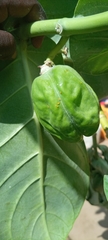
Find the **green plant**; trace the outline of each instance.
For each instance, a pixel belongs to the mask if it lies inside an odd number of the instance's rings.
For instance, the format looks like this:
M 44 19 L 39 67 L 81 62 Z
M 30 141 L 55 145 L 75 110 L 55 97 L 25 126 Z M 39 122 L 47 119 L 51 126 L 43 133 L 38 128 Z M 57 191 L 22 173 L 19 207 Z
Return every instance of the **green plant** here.
M 108 207 L 108 148 L 97 145 L 95 135 L 93 137 L 93 146 L 87 151 L 83 141 L 73 142 L 63 141 L 47 132 L 40 124 L 34 110 L 31 98 L 31 88 L 33 80 L 38 77 L 40 71 L 39 66 L 43 64 L 47 58 L 51 58 L 55 65 L 68 65 L 74 68 L 93 89 L 97 95 L 99 100 L 107 95 L 108 60 L 108 45 L 107 41 L 108 29 L 108 4 L 107 0 L 96 1 L 92 0 L 54 1 L 46 0 L 39 0 L 46 12 L 48 20 L 44 20 L 31 23 L 22 23 L 17 29 L 12 29 L 12 18 L 5 26 L 6 30 L 11 32 L 15 37 L 17 48 L 17 56 L 15 60 L 11 60 L 0 61 L 0 159 L 0 240 L 51 240 L 55 239 L 60 240 L 65 240 L 75 221 L 79 214 L 85 199 L 90 200 L 90 194 L 96 193 L 98 197 L 98 201 L 92 203 Z M 39 36 L 45 35 L 43 43 L 40 49 L 34 48 L 31 44 L 30 37 Z

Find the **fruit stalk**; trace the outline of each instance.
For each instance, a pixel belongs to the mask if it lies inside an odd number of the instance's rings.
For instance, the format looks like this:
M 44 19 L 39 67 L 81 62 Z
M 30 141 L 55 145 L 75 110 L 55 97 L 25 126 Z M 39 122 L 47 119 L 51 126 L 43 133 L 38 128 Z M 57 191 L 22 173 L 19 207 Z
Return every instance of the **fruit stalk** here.
M 49 54 L 48 57 L 49 59 L 53 60 L 58 53 L 59 53 L 66 43 L 68 39 L 68 37 L 61 37 L 59 41 Z

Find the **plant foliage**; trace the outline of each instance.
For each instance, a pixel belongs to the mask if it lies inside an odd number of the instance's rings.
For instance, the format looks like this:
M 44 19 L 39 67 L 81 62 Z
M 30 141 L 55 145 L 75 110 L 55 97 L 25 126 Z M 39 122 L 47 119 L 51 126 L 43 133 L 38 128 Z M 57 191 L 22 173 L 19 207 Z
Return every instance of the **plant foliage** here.
M 50 51 L 55 47 L 60 36 L 46 36 L 40 49 L 34 48 L 29 40 L 18 39 L 17 35 L 13 32 L 16 40 L 17 50 L 17 56 L 15 60 L 9 61 L 10 60 L 0 61 L 0 156 L 0 240 L 65 240 L 75 221 L 79 214 L 87 195 L 89 188 L 89 164 L 87 151 L 83 142 L 71 143 L 60 140 L 50 135 L 40 124 L 34 112 L 31 96 L 31 88 L 33 80 L 39 75 L 39 67 L 45 60 L 48 56 Z M 78 72 L 82 75 L 84 79 L 94 90 L 100 99 L 107 95 L 108 62 L 107 61 L 108 54 L 107 31 L 98 33 L 82 34 L 70 37 L 67 43 L 68 47 L 68 59 L 64 58 L 60 52 L 54 59 L 54 64 L 65 64 L 65 62 L 71 63 Z M 46 12 L 48 19 L 68 17 L 69 18 L 84 15 L 90 15 L 106 11 L 108 10 L 108 5 L 107 0 L 94 1 L 92 0 L 70 0 L 52 1 L 39 0 Z M 104 178 L 106 199 L 108 197 L 108 184 L 107 176 Z

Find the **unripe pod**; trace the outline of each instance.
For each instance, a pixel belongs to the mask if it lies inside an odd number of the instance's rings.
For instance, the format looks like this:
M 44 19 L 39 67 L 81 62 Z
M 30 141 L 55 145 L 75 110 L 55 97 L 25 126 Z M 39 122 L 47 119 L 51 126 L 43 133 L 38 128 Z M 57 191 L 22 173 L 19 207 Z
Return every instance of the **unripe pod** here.
M 82 135 L 89 136 L 93 135 L 96 132 L 99 125 L 99 105 L 98 100 L 96 95 L 92 89 L 82 78 L 75 70 L 68 66 L 64 65 L 58 65 L 51 68 L 46 72 L 42 75 L 36 78 L 33 83 L 32 88 L 32 98 L 34 106 L 35 111 L 38 117 L 41 124 L 52 134 L 58 137 L 58 138 L 73 142 L 81 140 Z

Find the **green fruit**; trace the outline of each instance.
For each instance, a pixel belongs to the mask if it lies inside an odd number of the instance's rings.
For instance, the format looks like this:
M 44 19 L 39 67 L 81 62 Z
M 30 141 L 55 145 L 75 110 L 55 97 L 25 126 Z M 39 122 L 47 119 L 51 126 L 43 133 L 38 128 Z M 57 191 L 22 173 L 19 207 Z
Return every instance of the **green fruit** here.
M 58 138 L 73 142 L 78 141 L 82 138 L 82 135 L 89 136 L 93 135 L 96 131 L 99 125 L 99 105 L 98 100 L 96 95 L 92 89 L 82 78 L 75 70 L 68 66 L 64 65 L 58 65 L 51 68 L 46 72 L 42 75 L 36 78 L 33 83 L 32 88 L 32 98 L 34 106 L 35 111 L 38 117 L 41 124 L 52 134 L 58 137 Z

